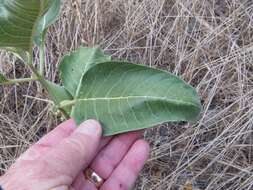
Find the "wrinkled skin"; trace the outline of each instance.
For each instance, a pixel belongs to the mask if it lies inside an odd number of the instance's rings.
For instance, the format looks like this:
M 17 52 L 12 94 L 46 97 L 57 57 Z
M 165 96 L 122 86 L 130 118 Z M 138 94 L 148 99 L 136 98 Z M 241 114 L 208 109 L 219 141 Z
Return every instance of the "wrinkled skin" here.
M 34 145 L 22 155 L 0 179 L 0 183 L 5 190 L 82 190 L 96 190 L 96 186 L 84 178 L 83 172 L 87 166 L 91 168 L 102 177 L 106 180 L 100 188 L 102 190 L 127 190 L 133 185 L 139 173 L 148 157 L 149 151 L 149 145 L 143 140 L 139 140 L 143 132 L 133 132 L 112 137 L 101 138 L 101 125 L 96 120 L 88 120 L 76 128 L 75 123 L 72 119 L 65 122 L 60 125 Z

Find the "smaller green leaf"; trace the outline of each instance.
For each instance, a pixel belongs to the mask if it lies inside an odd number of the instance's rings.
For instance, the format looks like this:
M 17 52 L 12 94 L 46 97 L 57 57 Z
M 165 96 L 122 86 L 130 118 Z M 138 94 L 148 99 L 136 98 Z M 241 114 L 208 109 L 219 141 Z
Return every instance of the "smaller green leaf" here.
M 56 105 L 57 106 L 59 106 L 61 102 L 68 100 L 72 100 L 73 98 L 63 86 L 61 86 L 49 81 L 46 81 L 46 89 Z M 71 107 L 65 107 L 61 110 L 63 111 L 69 116 L 71 111 Z
M 39 46 L 41 46 L 42 43 L 44 43 L 44 40 L 46 32 L 49 26 L 53 24 L 57 19 L 60 13 L 61 1 L 62 0 L 52 0 L 47 3 L 48 5 L 44 8 L 47 10 L 44 15 L 40 18 L 37 25 L 35 34 L 34 39 L 35 44 Z
M 60 75 L 64 86 L 73 97 L 76 95 L 76 92 L 79 86 L 82 76 L 92 67 L 101 62 L 110 61 L 111 57 L 107 55 L 104 54 L 101 49 L 97 48 L 91 48 L 81 47 L 74 52 L 64 57 L 60 64 Z
M 8 80 L 4 75 L 0 73 L 0 85 L 6 83 L 4 82 L 8 82 Z

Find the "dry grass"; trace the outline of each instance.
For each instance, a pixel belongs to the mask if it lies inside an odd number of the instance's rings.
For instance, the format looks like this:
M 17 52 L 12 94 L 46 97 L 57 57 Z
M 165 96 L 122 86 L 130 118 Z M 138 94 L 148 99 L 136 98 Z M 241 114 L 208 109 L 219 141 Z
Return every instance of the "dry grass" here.
M 183 123 L 175 124 L 166 124 L 146 132 L 145 137 L 152 145 L 152 155 L 139 179 L 135 189 L 149 190 L 182 189 L 186 182 L 192 183 L 195 190 L 199 189 L 212 190 L 253 190 L 253 25 L 253 0 L 81 0 L 72 0 L 65 3 L 60 20 L 50 29 L 47 44 L 47 58 L 46 73 L 47 79 L 58 81 L 57 65 L 63 54 L 76 48 L 81 44 L 87 46 L 99 45 L 115 57 L 125 59 L 170 71 L 184 79 L 197 88 L 203 104 L 202 116 L 198 123 L 191 125 Z M 14 160 L 30 145 L 55 126 L 59 120 L 50 110 L 50 105 L 31 96 L 46 99 L 47 95 L 37 91 L 36 84 L 32 83 L 24 86 L 16 86 L 0 88 L 0 167 L 2 174 Z M 14 58 L 0 53 L 1 67 L 10 77 L 19 77 L 29 74 L 27 70 L 23 75 L 24 66 Z

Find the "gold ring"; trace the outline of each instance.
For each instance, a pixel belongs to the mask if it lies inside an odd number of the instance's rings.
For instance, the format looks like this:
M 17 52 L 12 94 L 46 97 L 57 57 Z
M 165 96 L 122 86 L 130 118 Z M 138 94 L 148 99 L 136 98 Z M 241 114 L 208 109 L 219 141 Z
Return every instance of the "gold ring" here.
M 95 185 L 97 189 L 98 188 L 101 187 L 104 182 L 104 179 L 101 177 L 94 171 L 90 168 L 86 169 L 84 172 L 85 178 Z

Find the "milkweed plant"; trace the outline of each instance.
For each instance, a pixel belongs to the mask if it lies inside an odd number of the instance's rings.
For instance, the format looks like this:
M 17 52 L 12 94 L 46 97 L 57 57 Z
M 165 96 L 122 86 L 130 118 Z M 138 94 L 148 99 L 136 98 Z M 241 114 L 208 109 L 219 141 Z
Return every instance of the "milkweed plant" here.
M 130 131 L 147 128 L 166 122 L 183 121 L 194 121 L 197 119 L 201 109 L 200 101 L 195 89 L 182 80 L 168 72 L 124 61 L 114 60 L 108 55 L 104 54 L 102 50 L 97 47 L 90 48 L 86 47 L 82 47 L 64 56 L 59 65 L 59 71 L 62 84 L 59 85 L 45 79 L 44 75 L 45 53 L 45 43 L 46 32 L 49 26 L 55 22 L 60 12 L 61 0 L 0 0 L 0 48 L 11 52 L 20 58 L 32 72 L 31 78 L 13 79 L 7 79 L 4 75 L 0 73 L 0 85 L 8 85 L 33 81 L 38 81 L 46 91 L 54 103 L 55 108 L 66 118 L 74 118 L 77 124 L 89 119 L 97 119 L 102 124 L 104 136 L 107 136 Z M 39 48 L 40 61 L 38 69 L 34 66 L 33 55 L 33 49 L 35 46 Z

